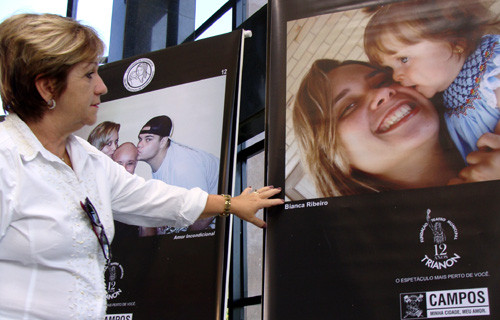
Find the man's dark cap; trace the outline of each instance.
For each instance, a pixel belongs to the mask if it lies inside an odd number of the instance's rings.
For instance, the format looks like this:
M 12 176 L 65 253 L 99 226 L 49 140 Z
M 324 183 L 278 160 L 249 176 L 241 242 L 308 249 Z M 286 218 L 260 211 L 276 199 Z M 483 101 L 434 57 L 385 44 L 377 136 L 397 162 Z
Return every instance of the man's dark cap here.
M 172 127 L 172 123 L 171 119 L 167 116 L 163 115 L 164 116 L 158 116 L 151 119 L 144 125 L 139 134 L 143 134 L 148 133 L 155 134 L 161 136 L 161 137 L 170 136 Z

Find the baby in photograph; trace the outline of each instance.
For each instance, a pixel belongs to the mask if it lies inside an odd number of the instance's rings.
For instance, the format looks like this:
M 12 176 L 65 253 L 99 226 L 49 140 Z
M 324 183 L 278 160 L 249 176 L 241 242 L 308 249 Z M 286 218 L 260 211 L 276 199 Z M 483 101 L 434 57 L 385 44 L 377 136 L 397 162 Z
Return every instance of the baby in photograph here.
M 431 98 L 442 91 L 445 110 L 444 116 L 450 135 L 464 159 L 473 151 L 482 150 L 482 143 L 480 137 L 489 132 L 494 132 L 500 118 L 500 45 L 500 37 L 497 33 L 498 20 L 489 10 L 483 1 L 457 0 L 416 0 L 393 3 L 381 6 L 377 9 L 366 26 L 364 37 L 365 51 L 371 63 L 392 69 L 394 80 L 408 87 L 413 87 L 426 97 Z

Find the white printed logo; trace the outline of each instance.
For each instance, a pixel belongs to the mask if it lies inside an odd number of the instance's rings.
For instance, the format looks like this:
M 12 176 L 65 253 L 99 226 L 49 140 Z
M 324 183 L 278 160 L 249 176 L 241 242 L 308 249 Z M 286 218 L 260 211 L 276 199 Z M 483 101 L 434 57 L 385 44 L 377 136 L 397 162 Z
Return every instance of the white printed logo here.
M 107 268 L 105 273 L 107 282 L 106 291 L 107 289 L 107 300 L 111 300 L 117 298 L 123 291 L 117 286 L 118 280 L 123 279 L 124 275 L 124 270 L 122 266 L 117 262 L 111 262 Z
M 124 75 L 123 79 L 123 83 L 126 89 L 131 92 L 136 92 L 141 90 L 145 88 L 152 80 L 154 76 L 155 72 L 155 66 L 152 60 L 146 58 L 142 58 L 133 62 L 127 69 Z
M 429 268 L 434 269 L 444 269 L 452 267 L 461 257 L 456 253 L 449 254 L 448 243 L 452 240 L 458 240 L 458 229 L 452 221 L 442 217 L 430 218 L 431 209 L 427 209 L 426 223 L 421 227 L 419 239 L 421 243 L 425 243 L 425 236 L 431 234 L 434 244 L 432 254 L 425 254 L 421 261 L 423 263 Z M 447 237 L 447 230 L 449 235 L 453 235 L 453 237 Z M 426 230 L 432 231 L 427 233 Z

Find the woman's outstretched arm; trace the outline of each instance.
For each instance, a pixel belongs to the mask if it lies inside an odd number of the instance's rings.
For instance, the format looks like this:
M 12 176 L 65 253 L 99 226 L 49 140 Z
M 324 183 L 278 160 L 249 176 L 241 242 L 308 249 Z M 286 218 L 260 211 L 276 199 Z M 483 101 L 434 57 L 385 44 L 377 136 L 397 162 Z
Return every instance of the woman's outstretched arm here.
M 263 220 L 256 217 L 255 215 L 260 209 L 282 204 L 284 203 L 284 199 L 268 199 L 271 197 L 281 192 L 281 188 L 276 188 L 269 186 L 253 191 L 251 187 L 246 188 L 241 194 L 230 199 L 230 206 L 228 211 L 240 218 L 253 224 L 261 228 L 265 228 L 266 224 Z M 225 197 L 221 195 L 209 195 L 207 201 L 205 208 L 199 218 L 201 219 L 217 215 L 224 212 L 227 202 Z

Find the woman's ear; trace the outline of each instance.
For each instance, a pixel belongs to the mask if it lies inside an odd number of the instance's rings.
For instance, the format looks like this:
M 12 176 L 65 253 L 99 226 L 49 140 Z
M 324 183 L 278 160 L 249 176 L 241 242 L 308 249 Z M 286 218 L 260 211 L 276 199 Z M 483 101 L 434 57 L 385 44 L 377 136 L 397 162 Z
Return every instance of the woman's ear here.
M 54 81 L 51 79 L 38 75 L 35 80 L 35 85 L 41 97 L 47 102 L 51 99 L 55 98 L 54 97 Z

